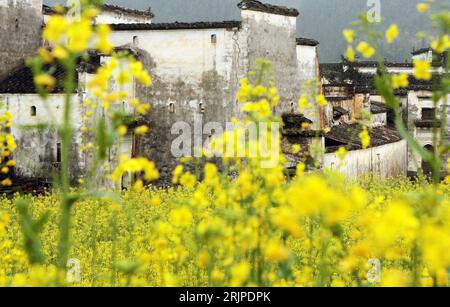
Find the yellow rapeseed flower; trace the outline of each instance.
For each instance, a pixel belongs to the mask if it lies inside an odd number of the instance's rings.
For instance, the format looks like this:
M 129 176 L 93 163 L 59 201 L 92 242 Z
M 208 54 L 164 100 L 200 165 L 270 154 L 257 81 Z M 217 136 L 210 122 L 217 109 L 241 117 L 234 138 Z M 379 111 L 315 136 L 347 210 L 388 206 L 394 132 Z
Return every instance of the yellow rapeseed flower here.
M 365 58 L 370 58 L 374 55 L 376 51 L 369 43 L 363 41 L 359 43 L 357 47 L 357 51 L 361 53 Z
M 319 106 L 321 107 L 325 107 L 328 103 L 324 95 L 323 94 L 316 96 L 316 101 Z
M 393 43 L 395 39 L 399 36 L 399 30 L 397 25 L 396 24 L 392 24 L 388 29 L 386 32 L 386 39 L 389 44 Z
M 395 74 L 393 75 L 392 76 L 392 85 L 394 89 L 403 88 L 405 88 L 409 86 L 408 74 Z
M 122 125 L 117 128 L 117 133 L 121 136 L 125 136 L 127 134 L 128 130 L 126 126 L 124 125 Z
M 345 147 L 340 147 L 336 154 L 339 160 L 343 161 L 347 155 L 347 149 L 346 151 Z
M 8 178 L 3 180 L 0 182 L 1 185 L 7 187 L 12 186 L 13 183 L 12 183 L 11 179 Z
M 423 13 L 427 12 L 430 8 L 430 4 L 426 3 L 420 3 L 418 4 L 417 5 L 417 11 L 421 13 Z
M 431 69 L 431 65 L 428 61 L 424 60 L 415 59 L 413 62 L 414 66 L 414 75 L 416 79 L 421 80 L 429 80 L 432 78 Z
M 437 53 L 441 54 L 445 52 L 449 49 L 450 49 L 450 36 L 448 35 L 443 35 L 436 40 L 431 43 L 431 46 Z
M 349 43 L 353 43 L 354 39 L 355 39 L 356 35 L 355 31 L 350 29 L 346 29 L 344 30 L 343 31 L 343 35 L 347 42 Z
M 34 81 L 36 85 L 45 87 L 49 88 L 53 88 L 55 86 L 56 82 L 55 78 L 48 74 L 39 74 L 41 75 L 37 75 L 34 77 Z
M 75 53 L 79 53 L 83 52 L 89 48 L 89 43 L 94 34 L 93 32 L 91 20 L 80 19 L 82 20 L 77 21 L 73 23 L 68 27 L 67 34 L 68 40 L 67 49 L 71 52 Z
M 182 208 L 175 209 L 170 212 L 170 219 L 171 223 L 175 226 L 182 227 L 186 227 L 190 226 L 193 220 L 192 212 L 191 212 L 189 208 L 185 207 L 180 207 Z
M 370 145 L 371 140 L 370 137 L 369 133 L 366 127 L 365 127 L 361 133 L 360 132 L 359 137 L 361 141 L 363 149 L 367 149 Z
M 355 62 L 355 58 L 356 58 L 355 52 L 352 46 L 348 46 L 347 51 L 346 49 L 345 57 L 348 61 L 353 62 Z
M 149 127 L 145 125 L 141 125 L 143 126 L 140 126 L 136 128 L 135 129 L 135 133 L 138 135 L 142 135 L 146 134 L 149 130 Z
M 52 16 L 51 16 L 48 22 L 43 31 L 43 35 L 44 39 L 54 44 L 59 43 L 65 34 L 67 30 L 68 24 L 64 16 L 58 15 L 54 15 Z

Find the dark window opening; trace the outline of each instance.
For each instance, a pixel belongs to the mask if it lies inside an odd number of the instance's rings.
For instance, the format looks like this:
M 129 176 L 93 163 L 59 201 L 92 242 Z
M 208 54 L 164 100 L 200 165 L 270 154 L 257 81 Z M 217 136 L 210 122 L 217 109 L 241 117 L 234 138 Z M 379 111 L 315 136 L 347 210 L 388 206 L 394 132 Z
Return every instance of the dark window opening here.
M 345 147 L 349 144 L 342 142 L 332 139 L 328 138 L 325 138 L 325 144 L 326 152 L 328 153 L 337 152 L 340 148 L 341 147 Z M 349 150 L 349 148 L 345 148 L 348 150 Z
M 212 44 L 216 44 L 217 42 L 217 35 L 216 34 L 212 34 L 211 37 L 211 42 Z
M 424 175 L 429 176 L 432 174 L 433 170 L 433 168 L 431 164 L 423 160 L 421 165 L 422 169 Z M 434 153 L 434 147 L 431 145 L 427 145 L 423 147 L 425 148 L 424 149 L 431 153 Z
M 170 103 L 169 106 L 169 113 L 175 113 L 175 107 L 174 103 Z
M 37 115 L 37 110 L 36 106 L 32 106 L 30 109 L 30 114 L 33 118 L 34 117 Z
M 139 44 L 139 37 L 137 36 L 133 36 L 133 44 L 134 46 L 138 46 Z
M 295 105 L 292 101 L 290 105 L 291 109 L 291 113 L 295 113 Z
M 205 111 L 205 109 L 203 103 L 199 103 L 198 108 L 198 113 L 204 113 Z
M 434 119 L 435 109 L 436 108 L 422 108 L 422 120 L 432 120 Z
M 62 143 L 57 143 L 56 154 L 56 162 L 59 163 L 60 163 L 62 159 L 61 144 Z
M 211 138 L 216 134 L 216 130 L 214 129 L 211 130 L 211 135 L 210 133 L 209 138 Z

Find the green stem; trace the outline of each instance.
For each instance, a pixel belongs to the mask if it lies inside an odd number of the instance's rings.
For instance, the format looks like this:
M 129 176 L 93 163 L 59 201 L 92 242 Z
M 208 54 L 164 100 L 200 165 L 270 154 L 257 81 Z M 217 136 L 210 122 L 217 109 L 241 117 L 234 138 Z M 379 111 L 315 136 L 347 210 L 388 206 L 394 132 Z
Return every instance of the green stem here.
M 65 96 L 63 118 L 62 126 L 60 130 L 61 144 L 62 145 L 61 152 L 60 187 L 61 195 L 61 211 L 60 232 L 58 266 L 61 269 L 65 269 L 69 257 L 70 243 L 70 231 L 71 209 L 75 199 L 70 196 L 70 174 L 69 170 L 70 164 L 70 150 L 73 133 L 73 129 L 70 118 L 71 116 L 72 98 L 75 88 L 75 72 L 76 58 L 73 56 L 64 63 L 66 72 L 65 89 Z

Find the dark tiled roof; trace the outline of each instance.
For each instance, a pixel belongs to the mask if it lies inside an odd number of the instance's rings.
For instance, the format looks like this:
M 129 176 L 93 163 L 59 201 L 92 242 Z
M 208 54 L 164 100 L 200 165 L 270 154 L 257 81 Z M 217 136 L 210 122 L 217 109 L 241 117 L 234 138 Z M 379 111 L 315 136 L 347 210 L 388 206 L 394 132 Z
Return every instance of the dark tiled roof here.
M 282 131 L 282 135 L 290 137 L 310 138 L 317 137 L 321 137 L 325 134 L 321 131 L 315 130 L 304 130 L 300 128 L 291 128 L 289 129 L 283 129 Z
M 142 23 L 136 24 L 114 24 L 110 25 L 113 30 L 118 31 L 143 30 L 171 30 L 194 29 L 203 29 L 226 28 L 241 28 L 241 21 L 223 21 L 221 22 L 198 22 L 188 23 L 184 22 L 164 23 L 158 23 L 146 24 Z
M 412 68 L 413 66 L 413 64 L 409 62 L 396 63 L 394 62 L 386 62 L 384 63 L 385 67 L 389 67 L 389 68 L 393 67 L 408 68 Z M 362 61 L 358 62 L 355 62 L 353 65 L 356 67 L 378 67 L 380 66 L 378 62 L 376 61 Z
M 432 120 L 416 120 L 415 122 L 414 120 L 414 125 L 419 128 L 439 128 L 441 127 L 441 123 L 440 121 L 436 121 L 436 122 Z
M 314 123 L 312 121 L 301 114 L 286 113 L 282 115 L 283 124 L 283 128 L 282 133 L 284 136 L 305 138 L 316 137 L 322 136 L 322 131 L 306 130 L 301 127 L 303 123 L 310 124 Z
M 411 75 L 409 77 L 409 84 L 408 88 L 401 88 L 395 91 L 395 95 L 406 95 L 408 91 L 412 90 L 417 91 L 423 90 L 426 91 L 431 91 L 437 88 L 440 82 L 440 76 L 434 75 L 432 79 L 428 81 L 426 80 L 418 80 Z M 375 80 L 375 75 L 369 74 L 360 74 L 360 76 L 354 81 L 355 85 L 355 91 L 358 93 L 376 93 Z
M 315 46 L 319 45 L 319 42 L 317 40 L 306 38 L 297 38 L 296 41 L 297 45 L 310 46 Z
M 319 66 L 321 76 L 326 78 L 330 80 L 332 83 L 336 83 L 336 80 L 341 80 L 345 74 L 343 64 L 341 63 L 321 63 Z
M 155 16 L 152 12 L 150 7 L 146 10 L 139 10 L 117 6 L 116 5 L 104 4 L 102 7 L 103 10 L 114 11 L 114 12 L 131 14 L 132 15 L 141 16 L 149 18 L 153 18 Z
M 329 98 L 328 96 L 326 97 L 327 101 L 333 102 L 337 102 L 342 101 L 352 100 L 352 98 L 347 96 L 345 97 L 330 96 Z M 325 86 L 328 87 L 334 87 L 332 86 Z M 345 86 L 347 86 L 346 84 Z
M 151 7 L 147 10 L 139 10 L 128 8 L 121 7 L 116 5 L 105 4 L 100 8 L 104 11 L 110 11 L 120 13 L 124 13 L 132 15 L 145 17 L 149 18 L 153 18 L 155 16 L 154 15 L 151 11 Z M 43 7 L 43 13 L 46 14 L 50 15 L 55 13 L 55 10 L 50 6 L 44 4 Z
M 7 94 L 32 94 L 37 93 L 34 81 L 32 70 L 23 62 L 7 74 L 0 76 L 0 93 Z M 89 59 L 79 59 L 77 64 L 75 76 L 75 82 L 78 83 L 78 72 L 83 71 L 89 73 L 95 73 L 100 66 L 100 53 L 93 51 L 88 51 Z M 50 93 L 64 93 L 64 88 L 63 84 L 66 77 L 66 70 L 60 65 L 55 65 L 52 67 L 47 66 L 43 69 L 48 72 L 56 79 L 56 85 Z
M 333 115 L 334 119 L 338 119 L 344 115 L 347 114 L 349 114 L 349 111 L 341 107 L 337 106 L 333 106 Z
M 257 11 L 274 14 L 289 16 L 295 17 L 299 16 L 299 12 L 297 9 L 285 7 L 283 6 L 277 6 L 263 3 L 259 1 L 253 0 L 244 0 L 238 4 L 238 7 L 243 10 L 252 10 Z
M 330 132 L 325 135 L 325 138 L 344 144 L 347 150 L 355 150 L 362 149 L 361 141 L 358 134 L 362 131 L 362 127 L 358 124 L 343 124 L 333 127 Z M 375 147 L 397 142 L 403 139 L 397 130 L 384 126 L 372 128 L 369 132 L 371 138 L 371 142 L 370 146 Z M 330 146 L 325 150 L 328 152 L 333 152 L 338 150 L 340 146 Z
M 5 94 L 32 94 L 37 93 L 36 88 L 34 82 L 33 74 L 30 68 L 22 64 L 7 75 L 0 79 L 0 93 Z M 56 80 L 56 85 L 51 93 L 64 93 L 63 82 L 66 74 L 63 68 L 58 65 L 52 74 L 52 75 Z
M 54 9 L 50 6 L 44 4 L 42 8 L 42 12 L 45 14 L 50 15 L 55 13 Z
M 421 48 L 417 50 L 415 50 L 410 54 L 414 55 L 418 55 L 428 52 L 432 50 L 431 47 L 423 47 L 425 48 Z
M 339 71 L 343 69 L 343 64 L 341 63 L 320 63 L 320 66 L 321 70 L 326 71 Z
M 389 109 L 385 104 L 377 102 L 371 102 L 371 113 L 374 114 L 379 114 L 386 113 L 390 110 Z
M 304 123 L 312 124 L 313 122 L 309 119 L 305 117 L 301 114 L 286 113 L 282 115 L 283 125 L 284 123 L 284 128 L 288 129 L 291 128 L 299 128 Z

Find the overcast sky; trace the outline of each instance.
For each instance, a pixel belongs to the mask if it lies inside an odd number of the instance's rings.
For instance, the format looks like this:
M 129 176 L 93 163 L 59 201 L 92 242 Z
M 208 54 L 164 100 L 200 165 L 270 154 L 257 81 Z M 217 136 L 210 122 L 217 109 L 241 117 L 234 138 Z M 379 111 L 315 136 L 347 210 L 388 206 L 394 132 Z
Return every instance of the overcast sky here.
M 341 32 L 346 25 L 357 18 L 360 13 L 367 11 L 367 0 L 262 0 L 269 3 L 294 7 L 300 10 L 298 29 L 299 35 L 319 40 L 320 44 L 319 49 L 321 62 L 337 61 L 345 48 L 345 43 L 342 38 Z M 236 5 L 241 0 L 106 0 L 107 3 L 116 4 L 121 6 L 142 9 L 150 7 L 155 15 L 155 22 L 185 21 L 213 21 L 238 19 L 239 11 Z M 402 32 L 402 37 L 393 47 L 384 50 L 384 55 L 388 60 L 403 61 L 408 60 L 413 49 L 425 46 L 428 42 L 416 40 L 415 34 L 424 28 L 429 30 L 429 22 L 425 17 L 418 14 L 415 9 L 417 3 L 422 0 L 381 0 L 382 17 L 386 19 L 386 23 L 398 23 Z M 64 3 L 64 0 L 44 0 L 46 4 Z M 435 0 L 443 5 L 450 6 L 450 0 Z

